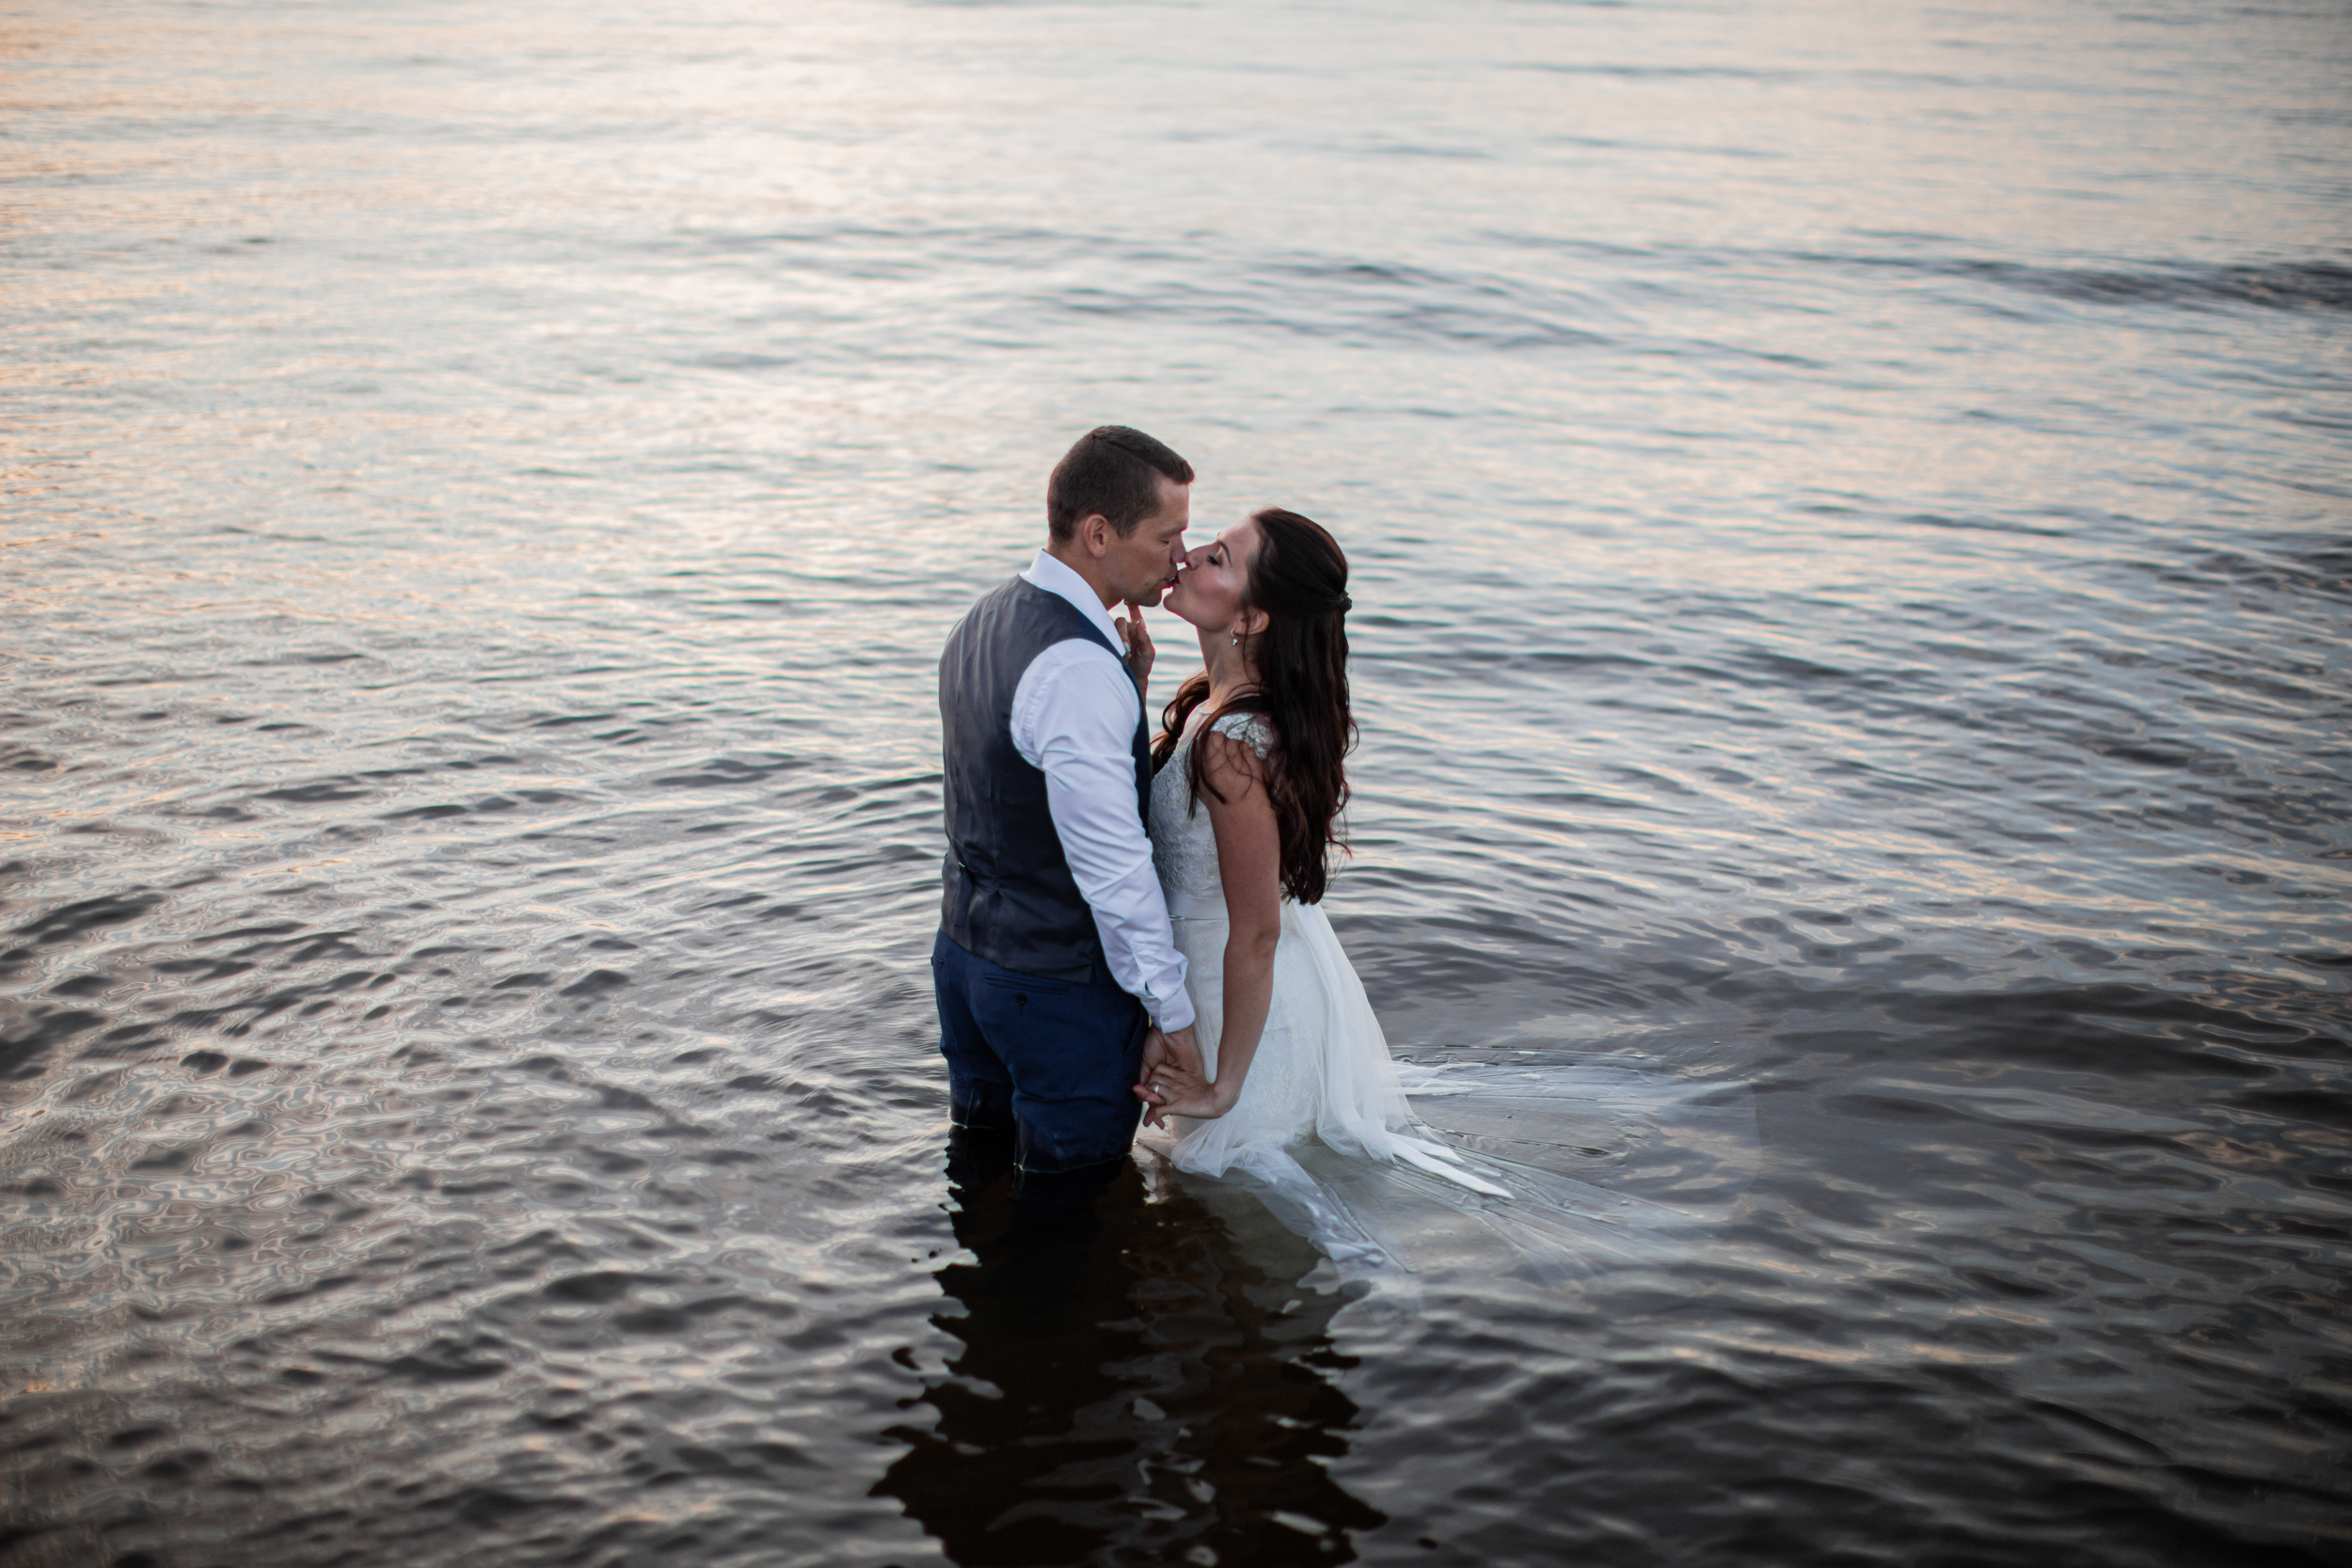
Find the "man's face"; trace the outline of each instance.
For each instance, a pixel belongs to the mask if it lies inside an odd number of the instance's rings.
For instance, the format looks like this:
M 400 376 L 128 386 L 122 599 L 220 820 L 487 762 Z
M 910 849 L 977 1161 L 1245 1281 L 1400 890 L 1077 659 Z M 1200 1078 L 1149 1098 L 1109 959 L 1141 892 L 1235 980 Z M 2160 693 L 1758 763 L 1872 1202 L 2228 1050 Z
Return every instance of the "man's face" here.
M 1189 487 L 1158 476 L 1160 506 L 1140 521 L 1133 533 L 1122 538 L 1113 531 L 1105 531 L 1106 550 L 1103 560 L 1105 583 L 1123 600 L 1149 606 L 1158 605 L 1162 592 L 1173 583 L 1184 554 L 1182 539 L 1189 521 Z

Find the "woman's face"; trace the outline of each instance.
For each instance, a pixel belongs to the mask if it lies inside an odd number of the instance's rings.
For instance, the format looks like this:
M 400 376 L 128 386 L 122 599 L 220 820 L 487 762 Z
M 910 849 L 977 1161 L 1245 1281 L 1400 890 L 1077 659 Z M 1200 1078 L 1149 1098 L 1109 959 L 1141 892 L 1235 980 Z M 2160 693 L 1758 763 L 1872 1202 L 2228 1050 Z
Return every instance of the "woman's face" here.
M 1207 633 L 1228 632 L 1243 610 L 1251 566 L 1262 545 L 1262 531 L 1254 519 L 1247 519 L 1223 531 L 1216 539 L 1186 553 L 1181 565 L 1175 585 L 1162 599 L 1163 606 Z

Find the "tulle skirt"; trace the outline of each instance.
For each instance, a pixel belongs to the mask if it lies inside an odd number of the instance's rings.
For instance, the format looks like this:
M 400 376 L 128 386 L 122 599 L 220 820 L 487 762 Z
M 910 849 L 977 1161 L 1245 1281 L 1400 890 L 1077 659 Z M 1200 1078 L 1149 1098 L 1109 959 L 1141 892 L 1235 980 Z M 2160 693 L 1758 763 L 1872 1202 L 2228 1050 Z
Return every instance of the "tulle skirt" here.
M 1182 1133 L 1170 1155 L 1181 1169 L 1220 1177 L 1237 1164 L 1284 1166 L 1283 1150 L 1311 1136 L 1342 1154 L 1410 1163 L 1474 1191 L 1507 1196 L 1502 1188 L 1466 1169 L 1451 1148 L 1415 1133 L 1416 1123 L 1375 1014 L 1322 908 L 1284 899 L 1268 1017 L 1240 1098 L 1226 1117 L 1210 1120 L 1175 1118 Z M 1220 911 L 1179 914 L 1171 922 L 1186 960 L 1203 1063 L 1214 1080 L 1223 1028 L 1223 973 L 1229 924 Z
M 1460 1236 L 1439 1236 L 1445 1214 L 1474 1219 L 1480 1234 L 1502 1240 L 1517 1261 L 1538 1257 L 1575 1267 L 1646 1249 L 1645 1239 L 1680 1228 L 1744 1186 L 1755 1150 L 1754 1118 L 1743 1085 L 1587 1063 L 1481 1061 L 1437 1068 L 1397 1063 L 1357 974 L 1321 907 L 1283 900 L 1267 1023 L 1234 1109 L 1219 1119 L 1171 1118 L 1170 1130 L 1143 1139 L 1180 1171 L 1241 1186 L 1346 1272 L 1413 1270 L 1416 1250 L 1458 1252 Z M 1230 929 L 1222 906 L 1169 895 L 1174 933 L 1186 960 L 1203 1063 L 1215 1078 L 1222 1033 L 1225 947 Z

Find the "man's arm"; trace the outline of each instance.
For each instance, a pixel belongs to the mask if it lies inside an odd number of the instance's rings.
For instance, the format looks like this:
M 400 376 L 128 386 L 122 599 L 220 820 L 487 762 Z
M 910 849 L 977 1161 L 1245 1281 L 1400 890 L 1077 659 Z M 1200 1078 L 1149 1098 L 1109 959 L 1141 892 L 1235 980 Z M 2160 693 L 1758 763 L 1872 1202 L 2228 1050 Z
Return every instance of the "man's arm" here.
M 1120 660 L 1097 643 L 1073 640 L 1047 649 L 1023 676 L 1013 705 L 1012 739 L 1024 757 L 1045 772 L 1049 811 L 1074 880 L 1092 911 L 1115 981 L 1143 1003 L 1157 1030 L 1183 1036 L 1187 1054 L 1194 1009 L 1184 987 L 1185 960 L 1176 949 L 1148 838 L 1136 808 L 1135 763 L 1129 745 L 1139 710 L 1136 690 Z

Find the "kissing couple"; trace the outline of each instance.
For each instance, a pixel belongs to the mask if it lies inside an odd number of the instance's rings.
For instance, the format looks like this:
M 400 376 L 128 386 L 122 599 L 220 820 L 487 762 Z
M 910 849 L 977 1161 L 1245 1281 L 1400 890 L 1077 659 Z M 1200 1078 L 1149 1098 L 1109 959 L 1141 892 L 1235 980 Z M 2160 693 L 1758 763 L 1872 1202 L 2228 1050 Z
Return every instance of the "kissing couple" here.
M 1126 1160 L 1140 1119 L 1175 1135 L 1169 1157 L 1179 1168 L 1215 1178 L 1239 1173 L 1283 1190 L 1312 1188 L 1294 1151 L 1312 1138 L 1343 1155 L 1406 1163 L 1471 1191 L 1508 1196 L 1420 1131 L 1364 991 L 1321 908 L 1355 735 L 1346 670 L 1347 560 L 1327 530 L 1294 511 L 1263 509 L 1187 550 L 1192 466 L 1158 439 L 1120 425 L 1082 436 L 1053 470 L 1046 491 L 1048 539 L 1026 570 L 982 595 L 950 633 L 939 667 L 946 831 L 942 920 L 931 960 L 951 1100 L 950 1169 L 961 1185 L 1009 1162 L 1020 1206 L 1088 1209 Z M 1147 694 L 1156 652 L 1141 612 L 1159 605 L 1197 629 L 1204 670 L 1180 686 L 1151 733 Z

